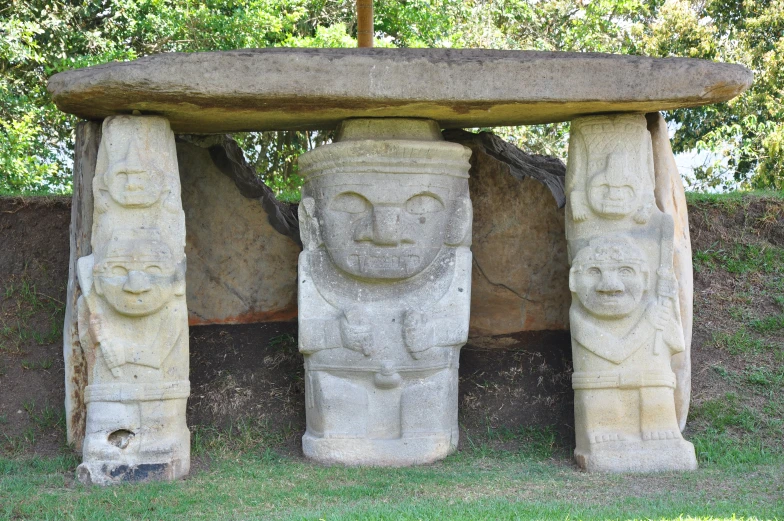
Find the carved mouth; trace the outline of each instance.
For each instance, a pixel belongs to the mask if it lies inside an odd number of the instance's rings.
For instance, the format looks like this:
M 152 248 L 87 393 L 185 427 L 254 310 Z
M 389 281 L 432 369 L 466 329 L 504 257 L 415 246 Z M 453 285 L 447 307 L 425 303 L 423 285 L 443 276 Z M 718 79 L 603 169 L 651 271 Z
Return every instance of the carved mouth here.
M 628 204 L 624 203 L 619 203 L 605 202 L 603 205 L 603 212 L 608 213 L 626 213 L 629 211 Z
M 352 254 L 348 258 L 349 265 L 355 270 L 360 273 L 376 273 L 380 272 L 389 273 L 397 273 L 402 275 L 406 275 L 415 271 L 420 265 L 421 261 L 421 257 L 414 254 L 377 256 Z
M 598 294 L 598 298 L 602 305 L 617 305 L 622 303 L 623 298 L 624 294 Z

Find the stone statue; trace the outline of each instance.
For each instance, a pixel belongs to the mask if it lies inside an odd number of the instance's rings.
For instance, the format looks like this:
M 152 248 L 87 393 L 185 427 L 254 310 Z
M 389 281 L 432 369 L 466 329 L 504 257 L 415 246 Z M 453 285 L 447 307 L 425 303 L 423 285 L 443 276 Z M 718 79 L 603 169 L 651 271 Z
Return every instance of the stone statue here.
M 85 391 L 87 414 L 82 463 L 76 471 L 81 482 L 100 484 L 157 479 L 175 479 L 188 473 L 189 467 L 190 436 L 185 420 L 187 398 L 189 394 L 187 309 L 185 299 L 184 215 L 172 195 L 179 197 L 179 177 L 171 178 L 173 137 L 165 119 L 154 117 L 116 116 L 105 121 L 94 185 L 96 204 L 92 243 L 93 254 L 78 260 L 78 279 L 82 294 L 78 302 L 79 336 L 88 366 L 88 385 Z M 175 156 L 173 170 L 177 172 Z
M 300 158 L 300 171 L 305 179 L 300 207 L 301 232 L 304 248 L 299 260 L 299 349 L 305 356 L 307 429 L 302 441 L 305 456 L 324 462 L 379 465 L 405 465 L 429 462 L 445 457 L 457 447 L 457 396 L 459 348 L 467 341 L 470 296 L 471 256 L 470 249 L 472 213 L 468 192 L 469 150 L 461 145 L 443 142 L 436 123 L 424 120 L 349 120 L 342 125 L 337 142 L 311 151 Z
M 676 413 L 674 391 L 678 383 L 672 368 L 672 357 L 685 349 L 676 278 L 673 273 L 673 218 L 655 207 L 653 164 L 649 133 L 643 116 L 626 115 L 582 118 L 573 122 L 567 173 L 567 234 L 571 259 L 570 288 L 573 296 L 570 317 L 573 351 L 575 403 L 576 459 L 587 470 L 632 471 L 682 470 L 697 468 L 693 446 L 682 438 Z
M 157 117 L 113 116 L 104 119 L 102 137 L 96 162 L 96 173 L 93 184 L 95 215 L 91 240 L 96 244 L 103 244 L 109 240 L 115 226 L 104 222 L 112 222 L 122 214 L 123 227 L 130 229 L 150 226 L 154 222 L 168 238 L 179 240 L 182 236 L 182 245 L 176 248 L 184 248 L 185 234 L 184 215 L 181 202 L 179 174 L 175 141 L 167 119 Z

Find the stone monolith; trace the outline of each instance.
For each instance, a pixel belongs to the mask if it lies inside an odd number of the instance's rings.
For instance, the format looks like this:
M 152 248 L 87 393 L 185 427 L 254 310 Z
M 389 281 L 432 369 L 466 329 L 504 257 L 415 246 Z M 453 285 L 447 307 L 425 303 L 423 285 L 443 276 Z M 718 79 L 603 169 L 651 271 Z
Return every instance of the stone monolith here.
M 583 117 L 572 122 L 566 183 L 567 199 L 566 229 L 571 266 L 569 282 L 572 295 L 570 322 L 573 351 L 575 404 L 576 460 L 580 466 L 590 471 L 638 472 L 694 469 L 697 465 L 693 445 L 682 438 L 677 418 L 674 391 L 679 382 L 672 368 L 672 356 L 685 351 L 677 281 L 673 270 L 674 226 L 672 217 L 658 209 L 654 198 L 655 177 L 651 138 L 643 115 Z
M 78 259 L 78 278 L 82 293 L 78 305 L 79 336 L 87 363 L 88 377 L 85 398 L 87 412 L 82 464 L 76 470 L 81 482 L 99 484 L 158 479 L 175 479 L 188 473 L 189 467 L 190 436 L 185 420 L 186 402 L 189 392 L 188 367 L 188 327 L 185 297 L 185 231 L 174 137 L 167 120 L 159 117 L 115 116 L 104 120 L 93 185 L 94 211 L 91 255 Z
M 299 257 L 299 348 L 305 357 L 307 427 L 302 441 L 305 456 L 322 462 L 398 466 L 431 462 L 444 457 L 456 448 L 458 439 L 457 397 L 459 349 L 467 341 L 471 282 L 471 234 L 472 210 L 468 190 L 469 150 L 461 145 L 443 142 L 436 122 L 425 120 L 357 120 L 342 123 L 336 143 L 310 151 L 299 158 L 300 173 L 305 179 L 300 207 L 300 229 L 304 250 Z

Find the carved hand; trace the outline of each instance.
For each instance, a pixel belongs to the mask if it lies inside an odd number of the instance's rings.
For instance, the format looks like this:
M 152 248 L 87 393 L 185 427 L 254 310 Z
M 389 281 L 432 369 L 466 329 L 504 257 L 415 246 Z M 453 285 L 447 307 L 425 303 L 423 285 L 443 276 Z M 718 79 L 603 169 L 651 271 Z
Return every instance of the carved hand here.
M 572 217 L 575 222 L 580 222 L 584 221 L 588 218 L 589 212 L 586 201 L 585 200 L 584 193 L 575 191 L 571 195 L 570 201 L 571 203 L 571 209 Z
M 120 377 L 122 374 L 121 366 L 126 363 L 124 344 L 117 342 L 103 342 L 101 345 L 101 350 L 105 360 L 112 373 L 116 377 Z
M 659 273 L 659 278 L 657 286 L 657 294 L 662 297 L 673 298 L 677 296 L 677 281 L 671 271 L 666 272 L 668 273 Z
M 410 309 L 405 312 L 403 319 L 403 340 L 409 352 L 414 359 L 419 359 L 423 352 L 435 346 L 434 333 L 434 328 L 429 322 L 427 317 L 424 313 Z
M 675 327 L 675 325 L 672 316 L 672 310 L 669 301 L 665 304 L 656 304 L 653 312 L 652 321 L 656 330 L 664 331 Z
M 345 311 L 340 323 L 340 328 L 343 345 L 346 348 L 363 353 L 366 356 L 370 356 L 374 352 L 373 333 L 372 327 L 362 316 L 360 310 L 355 308 Z
M 93 341 L 100 349 L 108 366 L 115 377 L 120 377 L 122 374 L 121 365 L 125 364 L 125 350 L 123 346 L 111 341 L 106 333 L 105 320 L 99 314 L 91 314 L 89 321 L 89 332 Z
M 653 211 L 653 206 L 650 204 L 646 204 L 638 209 L 633 218 L 635 222 L 639 224 L 643 224 L 647 223 Z
M 89 319 L 89 334 L 94 344 L 99 345 L 104 343 L 107 339 L 105 333 L 104 320 L 102 316 L 91 312 Z

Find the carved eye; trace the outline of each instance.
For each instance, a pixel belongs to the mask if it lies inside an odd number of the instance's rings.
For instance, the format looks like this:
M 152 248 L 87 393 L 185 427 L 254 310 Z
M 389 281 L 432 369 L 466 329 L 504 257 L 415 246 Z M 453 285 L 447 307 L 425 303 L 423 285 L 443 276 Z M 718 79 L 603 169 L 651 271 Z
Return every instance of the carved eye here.
M 633 268 L 629 267 L 621 267 L 619 270 L 620 275 L 625 277 L 629 277 L 634 275 L 635 274 L 635 270 Z
M 363 213 L 369 210 L 371 204 L 363 197 L 357 193 L 348 192 L 337 195 L 332 201 L 329 208 L 332 210 L 354 214 Z
M 128 272 L 127 271 L 125 267 L 118 265 L 116 265 L 111 268 L 111 271 L 112 275 L 119 276 L 126 276 Z
M 150 265 L 145 268 L 146 273 L 152 275 L 161 275 L 163 272 L 160 266 L 154 265 Z
M 444 209 L 444 207 L 440 200 L 431 195 L 425 194 L 419 194 L 412 197 L 405 203 L 406 211 L 415 215 L 420 215 L 438 212 Z
M 599 276 L 601 275 L 601 271 L 599 268 L 595 267 L 592 267 L 587 270 L 588 275 Z

